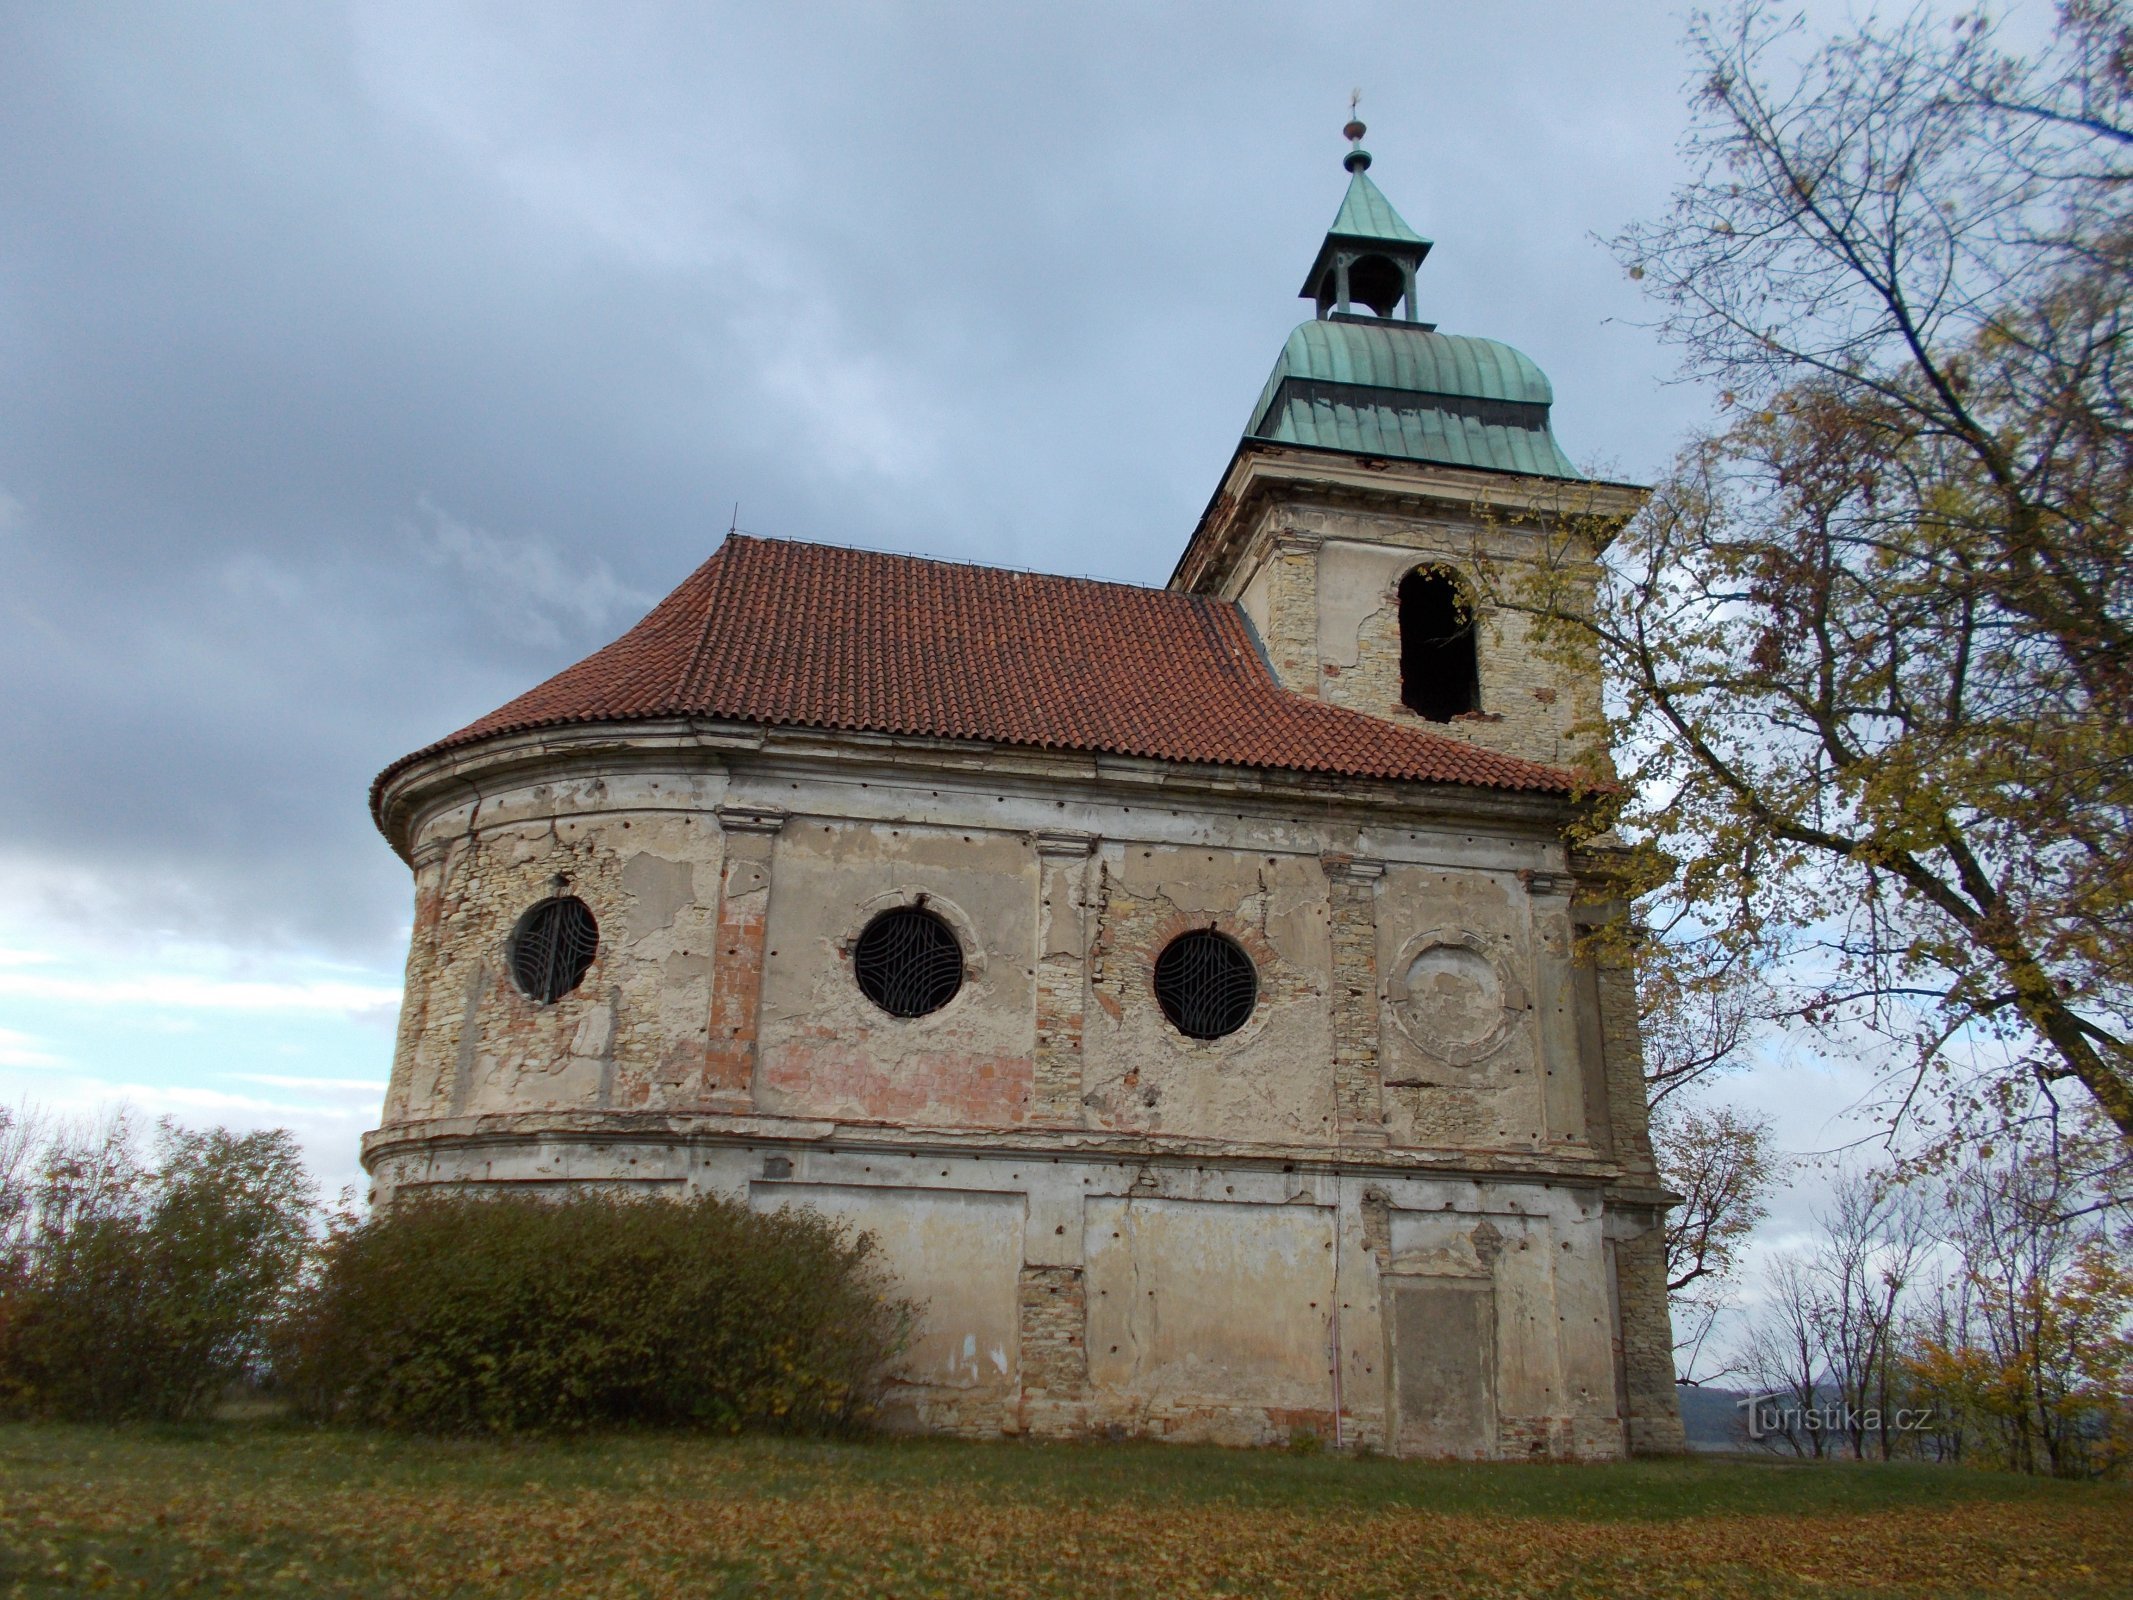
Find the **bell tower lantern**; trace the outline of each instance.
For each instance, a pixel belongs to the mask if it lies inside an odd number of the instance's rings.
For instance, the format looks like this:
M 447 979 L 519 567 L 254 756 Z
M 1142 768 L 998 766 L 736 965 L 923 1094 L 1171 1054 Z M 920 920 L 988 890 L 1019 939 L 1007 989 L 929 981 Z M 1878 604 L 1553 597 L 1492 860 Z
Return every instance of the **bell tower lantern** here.
M 1360 144 L 1366 125 L 1352 119 L 1343 131 L 1353 145 L 1343 162 L 1351 177 L 1343 202 L 1305 282 L 1300 296 L 1315 301 L 1318 318 L 1353 315 L 1355 306 L 1364 306 L 1378 318 L 1389 318 L 1404 307 L 1403 318 L 1410 323 L 1418 320 L 1415 297 L 1416 271 L 1433 246 L 1404 221 L 1367 174 L 1373 158 Z

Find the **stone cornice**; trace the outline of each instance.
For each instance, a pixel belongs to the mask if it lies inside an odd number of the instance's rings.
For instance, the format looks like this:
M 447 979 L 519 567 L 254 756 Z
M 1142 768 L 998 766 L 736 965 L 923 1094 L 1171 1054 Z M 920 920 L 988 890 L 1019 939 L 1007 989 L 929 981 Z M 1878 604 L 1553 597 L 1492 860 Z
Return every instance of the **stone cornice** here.
M 1101 1163 L 1236 1167 L 1369 1176 L 1501 1180 L 1507 1178 L 1611 1188 L 1625 1186 L 1624 1169 L 1616 1162 L 1592 1156 L 1499 1150 L 1478 1151 L 1276 1144 L 1146 1136 L 1078 1129 L 952 1129 L 716 1113 L 617 1112 L 608 1111 L 495 1113 L 388 1125 L 364 1134 L 361 1157 L 367 1172 L 386 1160 L 446 1149 L 457 1151 L 543 1142 L 817 1147 L 937 1156 L 1064 1157 Z M 1665 1203 L 1673 1198 L 1636 1179 L 1636 1204 Z
M 1373 883 L 1382 878 L 1388 864 L 1381 860 L 1336 853 L 1328 853 L 1321 856 L 1321 862 L 1329 878 L 1336 878 L 1362 883 Z
M 1559 480 L 1296 447 L 1246 439 L 1240 445 L 1170 576 L 1169 587 L 1204 593 L 1219 592 L 1225 575 L 1235 566 L 1261 506 L 1284 499 L 1314 499 L 1374 505 L 1411 514 L 1490 514 L 1522 520 L 1582 519 L 1600 549 L 1643 504 L 1650 491 L 1641 486 L 1592 480 Z
M 1048 858 L 1082 859 L 1094 852 L 1098 841 L 1095 835 L 1081 832 L 1051 830 L 1044 830 L 1034 833 L 1033 838 L 1039 855 Z
M 1289 821 L 1307 820 L 1369 826 L 1453 826 L 1503 837 L 1558 836 L 1576 803 L 1558 794 L 1347 778 L 1328 775 L 901 736 L 674 719 L 648 722 L 583 724 L 500 735 L 433 754 L 396 772 L 380 791 L 374 820 L 404 860 L 427 817 L 455 805 L 473 804 L 529 784 L 598 777 L 626 770 L 831 779 L 953 782 L 1040 797 L 1144 805 L 1158 799 Z

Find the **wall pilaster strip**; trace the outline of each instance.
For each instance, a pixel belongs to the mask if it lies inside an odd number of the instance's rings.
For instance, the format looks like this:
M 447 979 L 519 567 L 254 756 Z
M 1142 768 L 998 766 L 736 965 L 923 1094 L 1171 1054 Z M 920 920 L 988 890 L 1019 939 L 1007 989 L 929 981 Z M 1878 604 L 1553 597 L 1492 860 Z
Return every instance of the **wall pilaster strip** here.
M 1086 1121 L 1083 1099 L 1083 1040 L 1088 982 L 1088 864 L 1096 844 L 1093 836 L 1071 832 L 1045 832 L 1035 835 L 1039 871 L 1038 948 L 1034 989 L 1036 1010 L 1033 1073 L 1033 1117 L 1042 1124 L 1079 1127 Z
M 1605 1124 L 1605 1099 L 1596 1026 L 1587 1026 L 1585 1008 L 1597 1003 L 1577 960 L 1577 938 L 1571 915 L 1571 897 L 1576 884 L 1569 874 L 1526 869 L 1517 874 L 1528 892 L 1532 931 L 1535 1022 L 1542 1075 L 1544 1129 L 1550 1146 L 1581 1151 L 1593 1149 L 1596 1127 Z
M 1315 697 L 1320 695 L 1319 642 L 1318 559 L 1323 540 L 1315 535 L 1285 531 L 1275 539 L 1269 594 L 1269 626 L 1265 646 L 1277 680 L 1290 691 Z
M 707 1102 L 715 1109 L 752 1110 L 756 1066 L 766 932 L 775 839 L 786 818 L 781 811 L 727 805 L 715 811 L 724 836 L 724 854 L 713 961 L 713 979 L 703 1088 Z
M 1384 1145 L 1388 1137 L 1384 1122 L 1380 1057 L 1380 998 L 1376 891 L 1385 871 L 1383 862 L 1331 855 L 1325 861 L 1329 884 L 1335 1108 L 1341 1144 Z
M 1616 897 L 1600 853 L 1592 851 L 1572 858 L 1579 889 L 1572 908 L 1573 922 L 1589 946 L 1584 956 L 1591 968 L 1590 992 L 1594 998 L 1610 1152 L 1632 1182 L 1657 1183 L 1648 1132 L 1649 1111 L 1635 979 L 1619 939 L 1620 925 L 1630 916 L 1629 907 Z M 1598 929 L 1610 929 L 1606 938 L 1593 937 Z

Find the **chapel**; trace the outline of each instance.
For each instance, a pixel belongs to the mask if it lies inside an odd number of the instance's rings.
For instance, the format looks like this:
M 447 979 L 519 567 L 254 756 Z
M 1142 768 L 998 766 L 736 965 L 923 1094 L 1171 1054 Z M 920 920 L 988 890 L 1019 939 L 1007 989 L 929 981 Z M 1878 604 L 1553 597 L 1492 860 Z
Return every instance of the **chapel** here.
M 1550 382 L 1523 353 L 1418 319 L 1417 276 L 1432 248 L 1386 201 L 1351 122 L 1347 192 L 1302 285 L 1315 313 L 1288 337 L 1218 485 L 1161 589 L 734 534 L 623 637 L 485 717 L 386 768 L 370 792 L 375 822 L 414 873 L 415 911 L 397 1048 L 380 1124 L 362 1146 L 377 1203 L 436 1186 L 610 1187 L 811 1208 L 866 1232 L 921 1317 L 888 1391 L 893 1422 L 968 1436 L 1138 1436 L 1253 1444 L 1297 1437 L 1414 1456 L 1587 1459 L 1679 1450 L 1661 1224 L 1631 980 L 1584 931 L 1619 916 L 1597 846 L 1571 844 L 1585 775 L 1604 770 L 1598 682 L 1537 648 L 1502 581 L 1569 548 L 1583 576 L 1644 491 L 1581 476 L 1553 437 Z

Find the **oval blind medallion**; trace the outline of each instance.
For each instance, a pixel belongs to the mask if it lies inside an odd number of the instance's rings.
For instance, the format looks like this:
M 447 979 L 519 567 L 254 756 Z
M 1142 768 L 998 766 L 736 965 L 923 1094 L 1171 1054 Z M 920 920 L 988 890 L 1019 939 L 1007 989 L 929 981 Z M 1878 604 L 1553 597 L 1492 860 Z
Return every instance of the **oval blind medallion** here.
M 1523 1010 L 1526 997 L 1489 950 L 1473 934 L 1436 933 L 1413 940 L 1394 967 L 1388 991 L 1392 1012 L 1402 1031 L 1430 1056 L 1454 1064 L 1471 1064 L 1504 1044 Z

